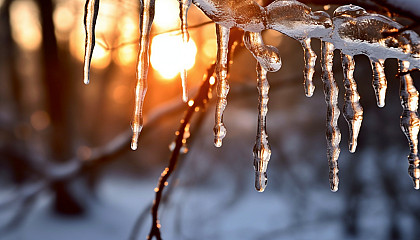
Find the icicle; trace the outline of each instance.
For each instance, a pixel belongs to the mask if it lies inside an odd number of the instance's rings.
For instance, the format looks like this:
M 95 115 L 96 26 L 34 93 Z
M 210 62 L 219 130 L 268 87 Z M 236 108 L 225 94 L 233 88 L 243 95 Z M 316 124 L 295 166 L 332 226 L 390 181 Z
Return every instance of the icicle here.
M 183 44 L 183 48 L 185 49 L 187 48 L 187 44 L 189 40 L 187 17 L 188 10 L 191 4 L 191 0 L 178 0 L 179 2 L 180 13 L 181 29 Z M 187 70 L 184 62 L 184 69 L 180 72 L 182 83 L 183 94 L 182 98 L 184 102 L 188 102 L 187 77 Z
M 338 105 L 338 88 L 334 78 L 332 69 L 333 67 L 333 57 L 334 45 L 328 42 L 322 41 L 321 48 L 322 55 L 321 57 L 322 75 L 322 79 L 324 84 L 324 88 L 325 100 L 327 104 L 327 123 L 326 127 L 327 149 L 327 156 L 329 164 L 329 178 L 331 191 L 336 192 L 338 189 L 339 180 L 338 175 L 338 159 L 340 152 L 339 144 L 341 140 L 341 136 L 340 131 L 337 126 L 337 122 L 340 112 Z
M 305 67 L 304 74 L 304 79 L 305 95 L 308 97 L 312 97 L 315 87 L 313 83 L 313 75 L 315 71 L 315 65 L 317 56 L 311 47 L 311 40 L 312 39 L 308 38 L 301 41 L 301 42 L 304 52 Z
M 217 88 L 217 99 L 215 119 L 214 134 L 215 138 L 214 143 L 216 147 L 222 147 L 222 140 L 226 135 L 226 129 L 223 122 L 223 113 L 225 108 L 227 104 L 227 97 L 229 90 L 229 85 L 227 79 L 227 64 L 228 46 L 230 29 L 222 26 L 216 23 L 216 31 L 218 48 L 217 51 L 216 74 Z
M 137 144 L 139 135 L 143 126 L 143 115 L 142 111 L 144 99 L 147 89 L 147 78 L 149 63 L 149 48 L 150 34 L 151 26 L 153 21 L 155 10 L 155 0 L 145 0 L 144 2 L 140 1 L 141 6 L 140 25 L 140 39 L 136 73 L 137 81 L 135 92 L 135 107 L 133 120 L 132 125 L 133 135 L 131 143 L 131 148 L 135 151 L 137 148 Z
M 257 191 L 261 192 L 265 189 L 267 182 L 267 173 L 266 173 L 271 154 L 271 150 L 267 140 L 266 125 L 266 117 L 268 109 L 268 99 L 269 84 L 266 77 L 268 71 L 273 72 L 278 71 L 281 67 L 282 63 L 278 49 L 272 46 L 264 44 L 262 37 L 261 32 L 245 32 L 243 37 L 244 43 L 247 48 L 253 55 L 257 61 L 257 79 L 259 95 L 259 113 L 257 134 L 256 141 L 253 151 L 254 158 L 255 180 L 255 187 Z
M 269 84 L 267 78 L 266 79 L 267 70 L 263 68 L 258 61 L 256 70 L 257 72 L 257 86 L 259 94 L 259 103 L 258 107 L 259 111 L 258 120 L 258 124 L 256 141 L 255 145 L 253 149 L 254 160 L 255 178 L 255 187 L 257 191 L 262 192 L 265 190 L 267 183 L 267 173 L 266 173 L 269 160 L 270 160 L 271 152 L 270 146 L 267 139 L 268 136 L 266 132 L 266 117 L 268 110 L 268 100 Z
M 377 60 L 379 59 L 372 58 L 371 61 L 372 70 L 373 74 L 373 78 L 372 85 L 375 91 L 376 99 L 378 108 L 379 107 L 384 107 L 385 105 L 385 101 L 387 86 L 387 81 L 385 76 L 384 67 L 384 60 L 382 59 Z
M 400 125 L 402 130 L 407 138 L 409 143 L 410 153 L 408 157 L 409 165 L 408 172 L 414 183 L 414 188 L 419 190 L 420 184 L 420 160 L 418 154 L 418 135 L 420 126 L 420 122 L 417 111 L 418 107 L 419 94 L 414 85 L 413 80 L 409 74 L 405 74 L 400 77 L 400 97 L 401 103 L 403 110 L 400 120 Z M 409 69 L 410 63 L 407 61 L 399 61 L 400 68 L 400 72 L 405 72 Z
M 280 69 L 282 64 L 279 52 L 277 48 L 273 46 L 269 45 L 265 45 L 262 38 L 261 32 L 245 32 L 243 38 L 244 43 L 247 49 L 252 53 L 255 58 L 262 66 L 267 71 L 271 72 L 275 72 Z
M 343 114 L 348 124 L 350 133 L 349 140 L 349 151 L 353 153 L 355 152 L 357 145 L 357 140 L 363 118 L 363 109 L 359 101 L 360 97 L 357 91 L 357 85 L 354 79 L 353 74 L 355 66 L 354 61 L 352 56 L 344 54 L 341 55 L 342 61 L 343 73 L 344 77 L 345 97 L 345 101 L 343 109 Z
M 85 43 L 84 68 L 84 83 L 89 85 L 90 77 L 90 68 L 92 56 L 95 44 L 95 29 L 99 8 L 99 0 L 87 0 L 85 4 L 84 20 L 85 32 L 86 36 Z

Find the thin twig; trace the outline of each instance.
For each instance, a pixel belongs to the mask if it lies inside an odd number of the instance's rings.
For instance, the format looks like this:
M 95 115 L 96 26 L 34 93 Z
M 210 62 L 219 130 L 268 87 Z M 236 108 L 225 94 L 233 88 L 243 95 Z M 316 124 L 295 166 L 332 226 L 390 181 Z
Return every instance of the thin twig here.
M 168 165 L 162 173 L 158 183 L 158 187 L 155 189 L 156 193 L 152 208 L 152 226 L 149 234 L 147 239 L 151 239 L 154 237 L 159 240 L 161 239 L 160 228 L 160 224 L 158 218 L 158 211 L 159 207 L 162 197 L 163 190 L 167 184 L 167 180 L 175 169 L 178 162 L 179 155 L 184 144 L 184 135 L 186 128 L 189 124 L 194 113 L 196 108 L 203 108 L 209 100 L 209 91 L 212 86 L 210 83 L 210 77 L 214 74 L 215 64 L 212 64 L 208 70 L 207 75 L 204 80 L 197 95 L 194 99 L 194 103 L 190 105 L 184 117 L 178 130 L 176 139 L 175 140 L 175 147 L 172 152 L 170 160 Z

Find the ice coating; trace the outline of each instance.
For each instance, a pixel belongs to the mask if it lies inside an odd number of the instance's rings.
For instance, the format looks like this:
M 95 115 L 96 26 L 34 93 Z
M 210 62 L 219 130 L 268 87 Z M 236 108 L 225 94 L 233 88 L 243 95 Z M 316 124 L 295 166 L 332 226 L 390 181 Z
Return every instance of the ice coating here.
M 256 70 L 257 74 L 257 87 L 259 94 L 259 101 L 258 108 L 259 112 L 258 117 L 258 124 L 256 140 L 253 150 L 254 159 L 255 179 L 255 187 L 257 191 L 261 192 L 265 190 L 267 183 L 267 173 L 266 173 L 269 160 L 270 160 L 271 152 L 270 146 L 267 139 L 268 136 L 266 130 L 266 117 L 268 110 L 268 103 L 269 84 L 266 75 L 267 75 L 267 71 L 258 61 Z
M 266 18 L 264 8 L 257 3 L 253 0 L 195 0 L 194 4 L 199 8 L 213 21 L 223 26 L 228 28 L 237 27 L 242 29 L 246 31 L 259 32 L 265 29 L 264 19 Z
M 90 79 L 90 68 L 92 56 L 95 44 L 95 29 L 99 8 L 99 0 L 87 0 L 85 4 L 84 16 L 85 36 L 86 34 L 85 44 L 84 67 L 84 83 L 89 85 Z
M 297 1 L 291 0 L 279 0 L 273 2 L 266 7 L 267 17 L 267 29 L 272 29 L 298 40 L 303 40 L 310 37 L 317 38 L 322 38 L 328 36 L 331 32 L 332 22 L 330 16 L 326 13 L 322 11 L 312 12 L 310 7 Z
M 329 166 L 329 177 L 330 187 L 331 191 L 336 192 L 338 189 L 339 180 L 338 175 L 338 159 L 340 152 L 339 144 L 341 140 L 341 134 L 339 129 L 337 125 L 337 121 L 340 113 L 338 106 L 338 88 L 334 78 L 333 71 L 332 72 L 333 64 L 333 57 L 334 45 L 328 42 L 322 41 L 321 46 L 321 56 L 322 78 L 324 88 L 325 100 L 327 104 L 327 121 L 326 128 L 327 150 L 327 155 Z
M 223 122 L 223 113 L 226 107 L 227 103 L 227 97 L 229 90 L 229 85 L 227 79 L 227 68 L 228 46 L 230 29 L 223 26 L 219 24 L 216 24 L 217 48 L 216 74 L 217 90 L 217 98 L 215 118 L 214 135 L 214 143 L 216 147 L 221 147 L 223 138 L 226 136 L 226 129 Z
M 418 154 L 418 135 L 420 126 L 420 122 L 417 111 L 418 107 L 419 94 L 414 85 L 413 80 L 409 74 L 405 74 L 400 77 L 400 97 L 401 103 L 403 110 L 400 120 L 400 126 L 408 140 L 410 151 L 408 158 L 409 165 L 408 172 L 414 183 L 414 188 L 419 190 L 420 184 L 420 160 Z M 399 61 L 400 68 L 400 72 L 406 72 L 409 68 L 409 62 L 405 61 Z
M 359 93 L 357 91 L 357 85 L 353 76 L 355 65 L 353 57 L 349 55 L 341 54 L 342 61 L 342 65 L 344 78 L 345 97 L 345 101 L 343 109 L 343 114 L 348 124 L 349 128 L 349 151 L 353 153 L 355 152 L 357 145 L 357 140 L 361 126 L 363 118 L 363 109 L 359 101 L 360 97 Z
M 188 10 L 191 4 L 191 0 L 179 0 L 180 15 L 181 27 L 181 31 L 183 43 L 183 47 L 186 49 L 187 44 L 189 40 L 187 17 Z M 187 70 L 185 65 L 184 63 L 184 68 L 181 72 L 180 74 L 181 76 L 183 93 L 182 98 L 184 102 L 188 102 L 187 77 Z
M 411 47 L 415 50 L 419 43 L 417 34 L 411 31 L 404 31 L 402 34 L 388 35 L 386 33 L 395 32 L 402 28 L 402 25 L 384 16 L 377 14 L 367 13 L 363 8 L 352 5 L 347 5 L 339 7 L 335 10 L 333 19 L 334 29 L 330 39 L 325 40 L 333 42 L 336 48 L 341 50 L 342 53 L 354 56 L 358 54 L 363 54 L 372 59 L 379 59 L 396 58 L 400 60 L 409 61 L 411 64 L 411 68 L 420 68 L 420 56 L 414 53 L 405 51 L 401 46 L 400 42 L 405 41 L 408 35 L 414 40 L 411 44 L 415 46 Z
M 385 105 L 385 101 L 387 86 L 387 82 L 384 70 L 384 60 L 382 59 L 374 59 L 374 58 L 370 60 L 371 62 L 373 77 L 372 85 L 374 89 L 377 103 L 378 108 L 379 107 L 384 107 Z
M 280 54 L 277 48 L 269 45 L 265 45 L 262 38 L 261 32 L 245 32 L 243 37 L 244 43 L 247 49 L 252 53 L 254 57 L 261 65 L 265 70 L 270 72 L 274 72 L 278 71 L 281 67 L 282 62 L 281 61 Z
M 143 126 L 143 107 L 144 99 L 147 89 L 147 77 L 149 65 L 149 54 L 150 32 L 155 12 L 155 0 L 145 0 L 144 2 L 140 1 L 141 4 L 140 9 L 141 12 L 140 17 L 140 35 L 139 50 L 138 54 L 136 74 L 137 82 L 135 90 L 135 106 L 133 119 L 132 124 L 132 128 L 133 134 L 131 144 L 132 151 L 137 149 L 138 138 L 140 133 Z
M 304 84 L 305 94 L 307 97 L 311 97 L 314 93 L 315 87 L 313 83 L 313 76 L 315 72 L 315 66 L 317 57 L 314 51 L 312 50 L 311 45 L 311 38 L 307 38 L 301 41 L 304 53 L 305 68 L 304 71 Z

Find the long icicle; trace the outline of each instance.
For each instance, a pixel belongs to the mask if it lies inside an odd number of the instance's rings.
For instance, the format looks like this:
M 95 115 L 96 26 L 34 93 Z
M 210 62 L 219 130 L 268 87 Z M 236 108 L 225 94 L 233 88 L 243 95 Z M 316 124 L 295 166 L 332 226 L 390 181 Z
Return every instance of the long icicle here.
M 314 93 L 315 87 L 313 83 L 313 77 L 315 70 L 315 66 L 317 57 L 314 51 L 312 50 L 311 45 L 311 38 L 307 38 L 301 41 L 301 42 L 304 52 L 304 59 L 305 63 L 304 76 L 304 81 L 305 95 L 308 97 L 312 97 L 313 93 Z
M 322 76 L 323 84 L 324 88 L 325 100 L 327 104 L 327 121 L 326 128 L 327 150 L 327 155 L 329 166 L 329 177 L 330 187 L 331 191 L 336 192 L 338 189 L 339 180 L 338 175 L 339 168 L 338 167 L 338 159 L 340 152 L 339 144 L 341 140 L 341 134 L 339 129 L 337 125 L 337 121 L 340 113 L 338 106 L 338 88 L 334 78 L 333 71 L 333 61 L 334 45 L 328 42 L 322 41 L 321 48 L 321 56 Z
M 140 19 L 140 39 L 136 71 L 137 83 L 135 91 L 135 106 L 133 119 L 132 124 L 133 135 L 132 137 L 131 146 L 132 150 L 136 150 L 138 143 L 138 138 L 143 126 L 143 107 L 144 99 L 147 89 L 147 77 L 149 65 L 149 52 L 150 32 L 152 23 L 154 18 L 155 10 L 155 0 L 140 0 L 140 12 L 141 10 Z
M 345 97 L 345 101 L 343 109 L 343 114 L 348 124 L 350 133 L 349 140 L 349 151 L 353 153 L 355 152 L 357 145 L 357 140 L 361 126 L 363 118 L 363 109 L 359 101 L 360 97 L 359 93 L 357 91 L 357 85 L 355 80 L 353 76 L 355 65 L 353 57 L 349 55 L 343 54 L 341 56 L 342 60 L 342 64 L 344 79 Z
M 181 25 L 181 30 L 184 52 L 186 48 L 187 50 L 187 44 L 189 40 L 187 17 L 188 10 L 191 4 L 191 0 L 179 0 L 180 15 Z M 183 93 L 182 98 L 184 102 L 188 102 L 187 78 L 187 74 L 186 63 L 184 63 L 180 74 L 181 76 Z
M 85 42 L 84 68 L 84 83 L 89 85 L 90 79 L 90 69 L 91 61 L 95 44 L 95 30 L 96 22 L 99 10 L 99 0 L 87 0 L 85 4 L 84 19 L 85 33 L 86 37 Z
M 265 190 L 267 183 L 267 173 L 266 173 L 271 154 L 270 146 L 267 139 L 268 137 L 266 130 L 266 117 L 268 110 L 268 99 L 269 101 L 268 93 L 270 87 L 266 76 L 268 71 L 264 69 L 258 61 L 257 63 L 257 86 L 259 94 L 259 103 L 258 107 L 259 111 L 258 120 L 258 124 L 256 142 L 253 149 L 254 160 L 255 178 L 255 187 L 257 191 L 262 192 Z
M 387 82 L 384 70 L 384 60 L 382 59 L 374 59 L 374 58 L 370 60 L 371 62 L 373 77 L 372 85 L 374 89 L 377 103 L 378 108 L 379 107 L 384 107 L 385 105 L 385 101 L 387 86 Z
M 226 129 L 223 122 L 223 113 L 225 108 L 227 104 L 227 97 L 229 90 L 229 85 L 227 79 L 227 68 L 228 46 L 230 29 L 222 26 L 216 23 L 216 31 L 218 48 L 217 51 L 216 72 L 217 90 L 217 99 L 215 119 L 215 125 L 213 130 L 215 139 L 214 138 L 214 143 L 216 147 L 222 147 L 222 140 L 226 135 Z
M 408 172 L 413 181 L 415 190 L 420 188 L 420 160 L 418 154 L 418 136 L 420 125 L 420 121 L 417 113 L 418 109 L 419 94 L 414 85 L 413 80 L 409 74 L 405 74 L 400 77 L 400 97 L 401 103 L 403 110 L 400 120 L 400 126 L 408 140 L 410 151 L 408 158 L 409 165 Z M 399 61 L 400 72 L 405 72 L 409 70 L 410 63 L 407 61 Z

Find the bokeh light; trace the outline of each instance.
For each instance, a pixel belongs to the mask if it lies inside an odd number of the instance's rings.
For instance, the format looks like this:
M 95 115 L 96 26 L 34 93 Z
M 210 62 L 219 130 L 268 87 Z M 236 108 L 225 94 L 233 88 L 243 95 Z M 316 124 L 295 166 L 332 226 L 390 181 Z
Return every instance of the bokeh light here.
M 59 4 L 55 9 L 53 13 L 53 18 L 56 35 L 58 40 L 68 40 L 69 34 L 69 33 L 72 29 L 74 27 L 75 17 L 74 13 L 71 10 L 68 5 L 64 4 Z
M 50 124 L 50 117 L 48 113 L 40 110 L 33 113 L 30 117 L 30 121 L 33 128 L 38 131 L 41 131 L 47 128 Z
M 36 50 L 41 46 L 42 40 L 41 29 L 39 19 L 39 9 L 33 1 L 28 1 L 24 0 L 22 1 L 12 1 L 10 8 L 10 19 L 12 31 L 12 36 L 14 40 L 22 49 L 31 51 Z

